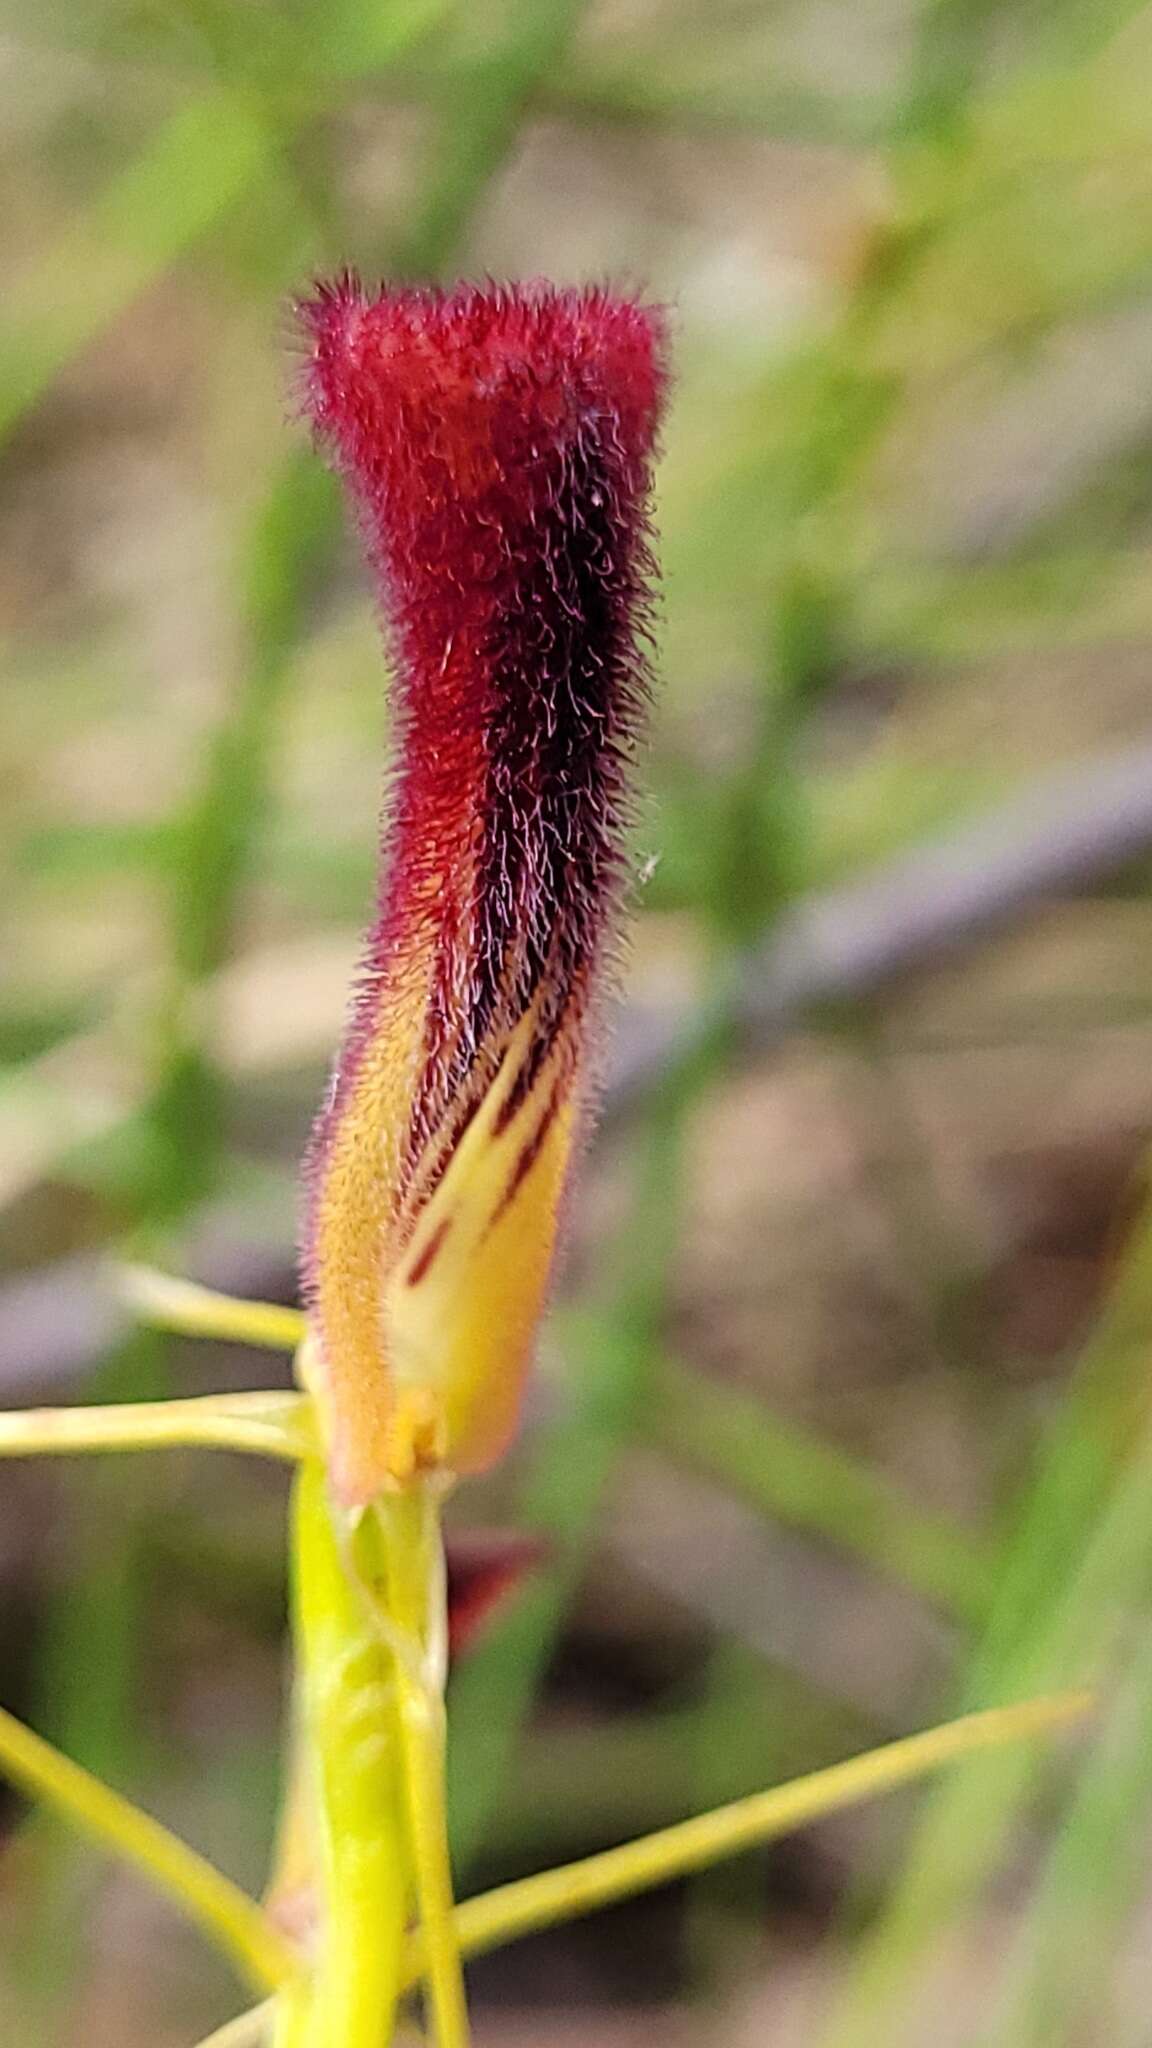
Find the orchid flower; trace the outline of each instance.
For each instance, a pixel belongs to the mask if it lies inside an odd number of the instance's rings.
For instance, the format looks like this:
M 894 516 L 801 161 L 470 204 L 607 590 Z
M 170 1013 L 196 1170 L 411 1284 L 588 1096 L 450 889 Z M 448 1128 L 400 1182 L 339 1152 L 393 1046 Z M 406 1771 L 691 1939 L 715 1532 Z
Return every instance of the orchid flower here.
M 648 692 L 642 641 L 650 610 L 649 510 L 652 449 L 664 391 L 662 320 L 648 307 L 597 289 L 521 288 L 387 291 L 374 298 L 350 278 L 319 292 L 302 310 L 309 346 L 306 406 L 350 485 L 376 577 L 395 670 L 398 764 L 384 833 L 381 893 L 345 1041 L 312 1147 L 305 1272 L 313 1333 L 310 1375 L 328 1429 L 330 1470 L 340 1499 L 360 1505 L 421 1469 L 474 1472 L 496 1457 L 511 1432 L 552 1265 L 562 1193 L 588 1105 L 599 1005 L 624 883 L 630 771 Z

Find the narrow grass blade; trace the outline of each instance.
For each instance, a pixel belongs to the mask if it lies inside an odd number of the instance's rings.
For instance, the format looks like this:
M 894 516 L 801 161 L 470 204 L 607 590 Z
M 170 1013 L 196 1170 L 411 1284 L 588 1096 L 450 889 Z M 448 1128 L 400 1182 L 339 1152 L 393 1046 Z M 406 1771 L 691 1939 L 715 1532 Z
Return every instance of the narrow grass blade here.
M 402 274 L 416 276 L 441 270 L 451 259 L 476 208 L 518 140 L 524 116 L 534 94 L 561 66 L 583 11 L 583 0 L 534 0 L 530 6 L 507 11 L 507 28 L 487 37 L 481 61 L 457 79 L 445 81 L 434 102 L 440 124 L 421 199 L 410 233 L 392 252 L 392 268 Z
M 306 1323 L 302 1312 L 278 1305 L 242 1300 L 144 1266 L 122 1267 L 122 1295 L 141 1318 L 153 1327 L 192 1337 L 207 1338 L 294 1353 L 304 1339 Z
M 258 2048 L 267 2038 L 275 2018 L 275 2001 L 266 2001 L 230 2021 L 197 2044 L 197 2048 Z
M 258 1988 L 276 1988 L 295 1972 L 296 1957 L 257 1904 L 220 1872 L 160 1824 L 0 1708 L 0 1770 L 27 1793 L 50 1806 L 80 1832 L 128 1862 L 167 1895 L 177 1907 L 230 1956 L 244 1977 Z
M 1152 1638 L 1142 1617 L 1135 1624 L 1144 1636 L 1103 1715 L 1058 1836 L 1028 1907 L 1008 1965 L 1006 1994 L 1001 2013 L 985 2037 L 985 2048 L 1073 2048 L 1093 2031 L 1099 2039 L 1118 2040 L 1123 2032 L 1118 2015 L 1109 2012 L 1109 1979 L 1118 1951 L 1131 1936 L 1130 1913 L 1143 1894 L 1147 1879 L 1147 1821 L 1152 1802 Z
M 465 1955 L 478 1953 L 540 1928 L 590 1912 L 623 1897 L 657 1886 L 752 1846 L 761 1845 L 820 1818 L 941 1769 L 963 1757 L 1037 1737 L 1081 1719 L 1091 1707 L 1091 1695 L 1074 1693 L 985 1711 L 892 1744 L 772 1790 L 739 1801 L 614 1850 L 499 1888 L 457 1908 L 459 1939 Z M 409 1962 L 410 1981 L 422 1966 L 418 1941 Z
M 69 1409 L 40 1409 L 0 1413 L 0 1458 L 209 1446 L 258 1454 L 294 1463 L 313 1449 L 309 1402 L 306 1396 L 290 1393 L 244 1394 L 156 1402 L 95 1404 Z
M 259 121 L 231 94 L 221 91 L 198 97 L 163 124 L 140 154 L 78 213 L 56 243 L 45 251 L 31 271 L 11 282 L 0 327 L 0 439 L 9 432 L 73 357 L 242 196 L 265 163 L 267 143 Z
M 1120 1279 L 1048 1438 L 1038 1471 L 1006 1542 L 988 1622 L 964 1678 L 964 1703 L 982 1704 L 1098 1676 L 1115 1659 L 1130 1605 L 1146 1585 L 1152 1545 L 1152 1443 L 1146 1413 L 1147 1332 L 1152 1325 L 1152 1213 L 1149 1209 L 1136 1229 Z M 928 1802 L 895 1888 L 867 1938 L 820 2048 L 891 2048 L 898 2013 L 904 2010 L 943 1931 L 960 1927 L 971 1913 L 1037 1787 L 1039 1760 L 1024 1752 L 1004 1753 L 956 1773 Z
M 0 442 L 5 438 L 66 366 L 201 236 L 217 224 L 272 168 L 294 126 L 316 109 L 318 80 L 346 78 L 383 68 L 405 52 L 445 10 L 446 0 L 393 0 L 393 5 L 334 9 L 330 24 L 322 9 L 318 51 L 308 51 L 297 36 L 291 54 L 298 71 L 295 111 L 283 122 L 275 99 L 264 105 L 249 81 L 233 74 L 217 88 L 201 93 L 162 124 L 134 161 L 114 175 L 30 269 L 9 285 L 0 332 Z
M 985 1611 L 994 1562 L 979 1539 L 939 1517 L 918 1510 L 865 1464 L 771 1414 L 762 1401 L 708 1379 L 666 1355 L 658 1369 L 656 1389 L 643 1417 L 644 1434 L 653 1447 L 721 1484 L 761 1514 L 786 1523 L 850 1553 L 863 1563 L 922 1593 L 933 1604 L 971 1623 Z

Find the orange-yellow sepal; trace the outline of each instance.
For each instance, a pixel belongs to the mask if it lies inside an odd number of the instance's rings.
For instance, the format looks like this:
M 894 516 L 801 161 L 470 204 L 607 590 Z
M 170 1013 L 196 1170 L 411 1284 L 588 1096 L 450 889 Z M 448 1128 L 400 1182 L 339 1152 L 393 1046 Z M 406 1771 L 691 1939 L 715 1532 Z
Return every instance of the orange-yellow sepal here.
M 404 1248 L 383 1272 L 373 1273 L 371 1251 L 383 1241 L 372 1187 L 365 1185 L 361 1207 L 357 1175 L 338 1171 L 343 1132 L 336 1138 L 337 1167 L 316 1202 L 317 1300 L 330 1341 L 324 1370 L 313 1353 L 308 1376 L 332 1428 L 331 1460 L 348 1500 L 367 1500 L 383 1485 L 403 1485 L 421 1471 L 447 1466 L 457 1473 L 482 1468 L 498 1455 L 514 1428 L 523 1378 L 549 1278 L 575 1119 L 574 1081 L 546 1067 L 537 1086 L 518 1104 L 509 1102 L 533 1026 L 529 1016 L 513 1036 L 504 1062 L 419 1213 Z

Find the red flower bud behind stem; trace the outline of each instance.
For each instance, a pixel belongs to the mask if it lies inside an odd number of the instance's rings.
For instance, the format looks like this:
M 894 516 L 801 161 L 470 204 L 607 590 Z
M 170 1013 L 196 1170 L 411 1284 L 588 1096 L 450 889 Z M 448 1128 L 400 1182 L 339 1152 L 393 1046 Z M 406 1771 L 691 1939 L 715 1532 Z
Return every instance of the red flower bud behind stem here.
M 648 520 L 652 448 L 664 391 L 661 320 L 650 308 L 599 289 L 560 291 L 544 286 L 385 291 L 375 297 L 345 278 L 306 303 L 308 411 L 352 489 L 380 591 L 396 672 L 398 762 L 384 833 L 381 898 L 335 1079 L 313 1137 L 306 1247 L 312 1378 L 326 1422 L 335 1486 L 350 1505 L 423 1469 L 476 1470 L 498 1454 L 512 1429 L 555 1246 L 558 1208 L 589 1078 L 589 1023 L 622 892 L 630 764 L 648 693 L 642 644 L 652 578 Z

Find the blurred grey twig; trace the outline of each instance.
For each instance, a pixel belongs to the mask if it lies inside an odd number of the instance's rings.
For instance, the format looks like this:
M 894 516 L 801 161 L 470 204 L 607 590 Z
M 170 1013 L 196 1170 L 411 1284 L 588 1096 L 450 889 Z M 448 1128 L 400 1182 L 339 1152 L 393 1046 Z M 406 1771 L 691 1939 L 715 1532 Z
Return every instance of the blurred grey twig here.
M 864 877 L 798 901 L 777 920 L 769 940 L 745 954 L 730 1019 L 737 1049 L 750 1057 L 766 1050 L 800 1019 L 821 1008 L 847 1006 L 874 997 L 905 976 L 924 972 L 1000 931 L 1046 899 L 1089 892 L 1152 852 L 1152 740 L 1139 743 L 1038 783 L 999 807 L 877 867 Z M 620 1115 L 651 1088 L 676 1058 L 690 1056 L 697 1042 L 696 1019 L 663 1011 L 626 1017 L 609 1081 L 608 1110 Z

